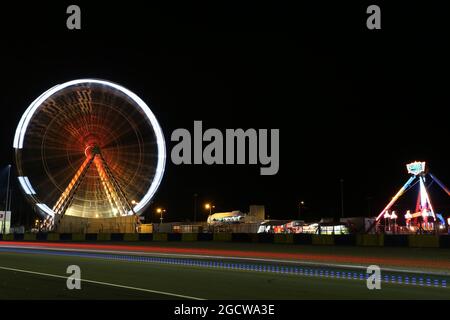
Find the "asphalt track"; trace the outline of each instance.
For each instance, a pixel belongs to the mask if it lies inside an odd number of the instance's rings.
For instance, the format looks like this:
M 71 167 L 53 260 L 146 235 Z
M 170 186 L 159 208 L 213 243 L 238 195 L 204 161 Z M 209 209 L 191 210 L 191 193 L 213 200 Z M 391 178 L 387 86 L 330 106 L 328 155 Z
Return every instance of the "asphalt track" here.
M 275 245 L 259 246 L 235 244 L 199 244 L 159 243 L 126 245 L 122 244 L 76 243 L 0 242 L 0 299 L 7 299 L 309 299 L 450 299 L 450 289 L 447 285 L 449 269 L 445 268 L 449 262 L 447 250 L 435 251 L 399 251 L 390 252 L 386 250 L 383 255 L 375 249 L 372 253 L 353 248 L 342 249 L 280 246 Z M 367 290 L 364 272 L 368 263 L 381 262 L 386 280 L 382 285 L 382 290 Z M 79 265 L 82 271 L 82 290 L 68 290 L 65 284 L 67 278 L 66 267 L 73 264 Z

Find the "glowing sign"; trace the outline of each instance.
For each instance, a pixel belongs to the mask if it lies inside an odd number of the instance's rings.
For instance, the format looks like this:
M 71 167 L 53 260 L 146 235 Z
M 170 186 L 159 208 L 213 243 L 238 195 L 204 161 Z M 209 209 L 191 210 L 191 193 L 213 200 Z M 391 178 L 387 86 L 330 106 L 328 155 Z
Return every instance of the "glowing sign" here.
M 425 167 L 426 163 L 425 162 L 421 162 L 415 161 L 417 162 L 410 163 L 406 165 L 408 173 L 415 175 L 418 175 L 425 172 Z

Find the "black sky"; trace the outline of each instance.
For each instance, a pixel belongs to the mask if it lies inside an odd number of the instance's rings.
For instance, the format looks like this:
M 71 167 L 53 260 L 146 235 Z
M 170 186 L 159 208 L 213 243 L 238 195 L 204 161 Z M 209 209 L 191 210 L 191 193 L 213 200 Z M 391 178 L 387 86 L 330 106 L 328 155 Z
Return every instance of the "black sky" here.
M 448 28 L 444 9 L 436 5 L 421 6 L 379 3 L 382 9 L 382 30 L 368 31 L 365 26 L 367 3 L 352 4 L 319 2 L 290 6 L 276 2 L 243 6 L 227 4 L 211 7 L 201 4 L 144 5 L 140 2 L 77 2 L 82 10 L 82 31 L 68 31 L 65 26 L 65 9 L 71 2 L 26 5 L 19 3 L 6 7 L 0 23 L 1 45 L 1 133 L 0 166 L 13 162 L 12 141 L 16 125 L 25 109 L 38 95 L 55 84 L 78 78 L 92 77 L 110 80 L 129 88 L 150 104 L 165 133 L 169 153 L 173 145 L 169 140 L 172 130 L 182 127 L 192 130 L 193 120 L 203 120 L 204 128 L 280 128 L 280 170 L 276 176 L 259 176 L 259 166 L 173 166 L 170 161 L 154 204 L 166 207 L 171 219 L 184 219 L 193 217 L 193 193 L 199 194 L 199 204 L 213 200 L 218 210 L 247 209 L 250 204 L 264 204 L 269 215 L 274 218 L 295 217 L 299 200 L 307 201 L 309 216 L 340 216 L 339 187 L 341 177 L 344 181 L 346 215 L 375 215 L 407 178 L 405 163 L 418 159 L 428 161 L 435 175 L 450 185 L 448 140 L 449 70 Z M 432 197 L 438 210 L 450 213 L 450 200 L 432 186 Z M 15 205 L 23 217 L 32 212 L 31 207 L 19 204 L 21 198 L 16 191 Z M 405 207 L 415 205 L 405 200 Z

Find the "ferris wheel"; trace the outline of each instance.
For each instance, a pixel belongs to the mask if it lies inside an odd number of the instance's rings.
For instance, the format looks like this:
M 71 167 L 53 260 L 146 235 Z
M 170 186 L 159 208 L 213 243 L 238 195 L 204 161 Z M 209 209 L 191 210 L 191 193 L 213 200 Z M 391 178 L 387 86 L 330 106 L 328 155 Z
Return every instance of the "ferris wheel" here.
M 108 218 L 132 215 L 140 215 L 150 203 L 162 179 L 165 165 L 166 153 L 164 138 L 161 127 L 147 104 L 135 94 L 122 86 L 108 81 L 92 79 L 81 79 L 67 82 L 53 87 L 42 94 L 28 107 L 22 117 L 16 130 L 13 144 L 15 155 L 19 182 L 27 198 L 46 220 L 48 229 L 53 228 L 60 218 L 66 215 L 88 218 Z

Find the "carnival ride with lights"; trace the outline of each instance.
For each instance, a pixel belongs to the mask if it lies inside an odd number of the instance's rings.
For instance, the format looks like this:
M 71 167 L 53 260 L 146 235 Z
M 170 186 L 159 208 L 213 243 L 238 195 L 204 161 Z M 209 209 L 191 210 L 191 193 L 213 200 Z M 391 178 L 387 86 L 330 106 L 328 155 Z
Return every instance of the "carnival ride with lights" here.
M 149 204 L 161 181 L 164 170 L 166 154 L 164 138 L 160 125 L 146 103 L 131 91 L 117 84 L 102 80 L 82 79 L 67 82 L 53 87 L 42 94 L 29 106 L 23 115 L 16 130 L 13 146 L 15 150 L 18 179 L 22 189 L 28 199 L 44 219 L 43 230 L 55 230 L 59 221 L 66 215 L 87 218 L 108 218 L 135 215 L 140 215 Z
M 396 232 L 400 231 L 411 232 L 428 232 L 433 231 L 437 232 L 441 229 L 445 229 L 445 221 L 441 214 L 436 213 L 431 202 L 427 188 L 425 184 L 428 177 L 434 182 L 450 196 L 450 191 L 443 183 L 427 170 L 425 162 L 416 162 L 418 161 L 407 164 L 407 171 L 411 176 L 408 180 L 379 214 L 376 218 L 375 224 L 379 230 L 383 226 L 385 232 Z M 408 209 L 404 216 L 405 226 L 398 228 L 397 223 L 398 216 L 395 211 L 389 211 L 392 207 L 403 194 L 413 188 L 417 184 L 419 184 L 419 191 L 415 209 L 413 213 Z

